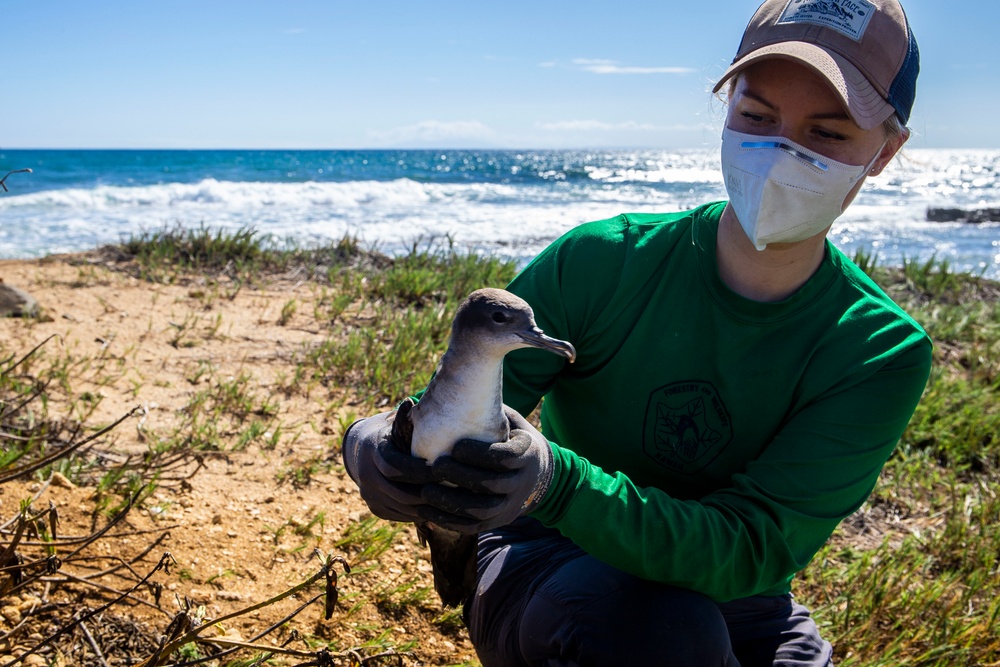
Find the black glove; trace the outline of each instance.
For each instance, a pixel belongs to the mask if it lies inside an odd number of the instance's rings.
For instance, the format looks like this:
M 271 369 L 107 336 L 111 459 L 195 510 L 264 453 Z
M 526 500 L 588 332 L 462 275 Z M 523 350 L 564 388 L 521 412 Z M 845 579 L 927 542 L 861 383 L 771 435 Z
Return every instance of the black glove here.
M 504 442 L 490 444 L 472 440 L 459 441 L 449 456 L 439 457 L 431 466 L 434 477 L 443 484 L 428 484 L 423 487 L 422 497 L 427 506 L 419 509 L 423 518 L 446 528 L 465 533 L 475 533 L 506 525 L 535 508 L 547 491 L 553 476 L 553 457 L 550 443 L 516 411 L 505 406 L 505 411 L 511 426 L 510 439 Z
M 360 489 L 361 495 L 373 514 L 387 520 L 411 522 L 423 520 L 417 509 L 426 503 L 421 499 L 421 489 L 425 484 L 437 482 L 432 475 L 432 470 L 425 461 L 400 450 L 390 439 L 391 422 L 394 411 L 355 421 L 345 433 L 342 450 L 345 469 Z

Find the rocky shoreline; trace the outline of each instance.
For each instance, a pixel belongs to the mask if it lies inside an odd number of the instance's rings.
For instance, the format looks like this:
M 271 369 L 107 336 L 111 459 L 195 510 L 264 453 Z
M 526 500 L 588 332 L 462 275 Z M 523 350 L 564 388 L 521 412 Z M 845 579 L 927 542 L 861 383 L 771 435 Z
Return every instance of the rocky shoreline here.
M 976 224 L 990 222 L 1000 222 L 1000 207 L 993 207 L 974 209 L 967 209 L 948 207 L 928 207 L 926 217 L 928 222 L 962 222 Z

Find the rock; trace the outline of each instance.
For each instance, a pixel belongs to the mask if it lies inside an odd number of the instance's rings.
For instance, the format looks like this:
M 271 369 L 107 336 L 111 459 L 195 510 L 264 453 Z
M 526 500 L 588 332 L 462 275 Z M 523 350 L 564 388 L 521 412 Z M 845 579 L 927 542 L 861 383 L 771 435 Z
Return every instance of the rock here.
M 0 316 L 7 317 L 33 317 L 37 315 L 39 311 L 37 301 L 28 293 L 18 288 L 0 282 Z
M 964 209 L 953 208 L 932 208 L 928 207 L 926 215 L 927 221 L 934 222 L 953 222 L 963 220 L 965 213 Z
M 53 486 L 67 489 L 74 489 L 78 487 L 72 482 L 60 472 L 53 472 L 51 478 L 51 483 Z
M 211 592 L 204 591 L 199 589 L 192 589 L 187 593 L 186 597 L 199 604 L 204 604 L 210 602 L 212 598 Z
M 11 605 L 0 608 L 0 615 L 12 626 L 17 624 L 22 620 L 22 615 L 19 608 L 16 606 Z
M 26 595 L 23 599 L 18 608 L 22 615 L 29 613 L 35 608 L 41 606 L 42 600 L 36 596 L 30 595 Z
M 1000 208 L 986 208 L 982 209 L 979 209 L 969 212 L 968 222 L 976 223 L 991 222 L 1000 222 Z
M 929 207 L 927 210 L 926 219 L 931 222 L 965 222 L 969 223 L 1000 222 L 1000 208 L 994 207 L 990 208 L 972 209 L 968 210 L 959 208 L 941 207 Z

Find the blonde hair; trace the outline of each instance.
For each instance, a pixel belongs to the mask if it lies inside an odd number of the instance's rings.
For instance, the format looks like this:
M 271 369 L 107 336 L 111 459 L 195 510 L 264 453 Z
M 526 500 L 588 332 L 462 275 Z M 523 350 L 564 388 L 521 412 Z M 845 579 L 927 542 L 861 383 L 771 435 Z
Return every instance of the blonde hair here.
M 902 135 L 908 131 L 908 129 L 902 121 L 897 113 L 894 112 L 891 116 L 884 121 L 881 126 L 885 137 L 887 141 Z

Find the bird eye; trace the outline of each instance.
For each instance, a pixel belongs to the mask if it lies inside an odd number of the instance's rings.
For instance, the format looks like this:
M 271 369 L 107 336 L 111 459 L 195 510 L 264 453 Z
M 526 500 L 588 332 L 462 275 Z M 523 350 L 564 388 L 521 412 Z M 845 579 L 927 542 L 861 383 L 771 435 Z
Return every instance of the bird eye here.
M 503 323 L 507 321 L 507 316 L 501 312 L 497 311 L 492 314 L 492 320 L 497 323 Z

